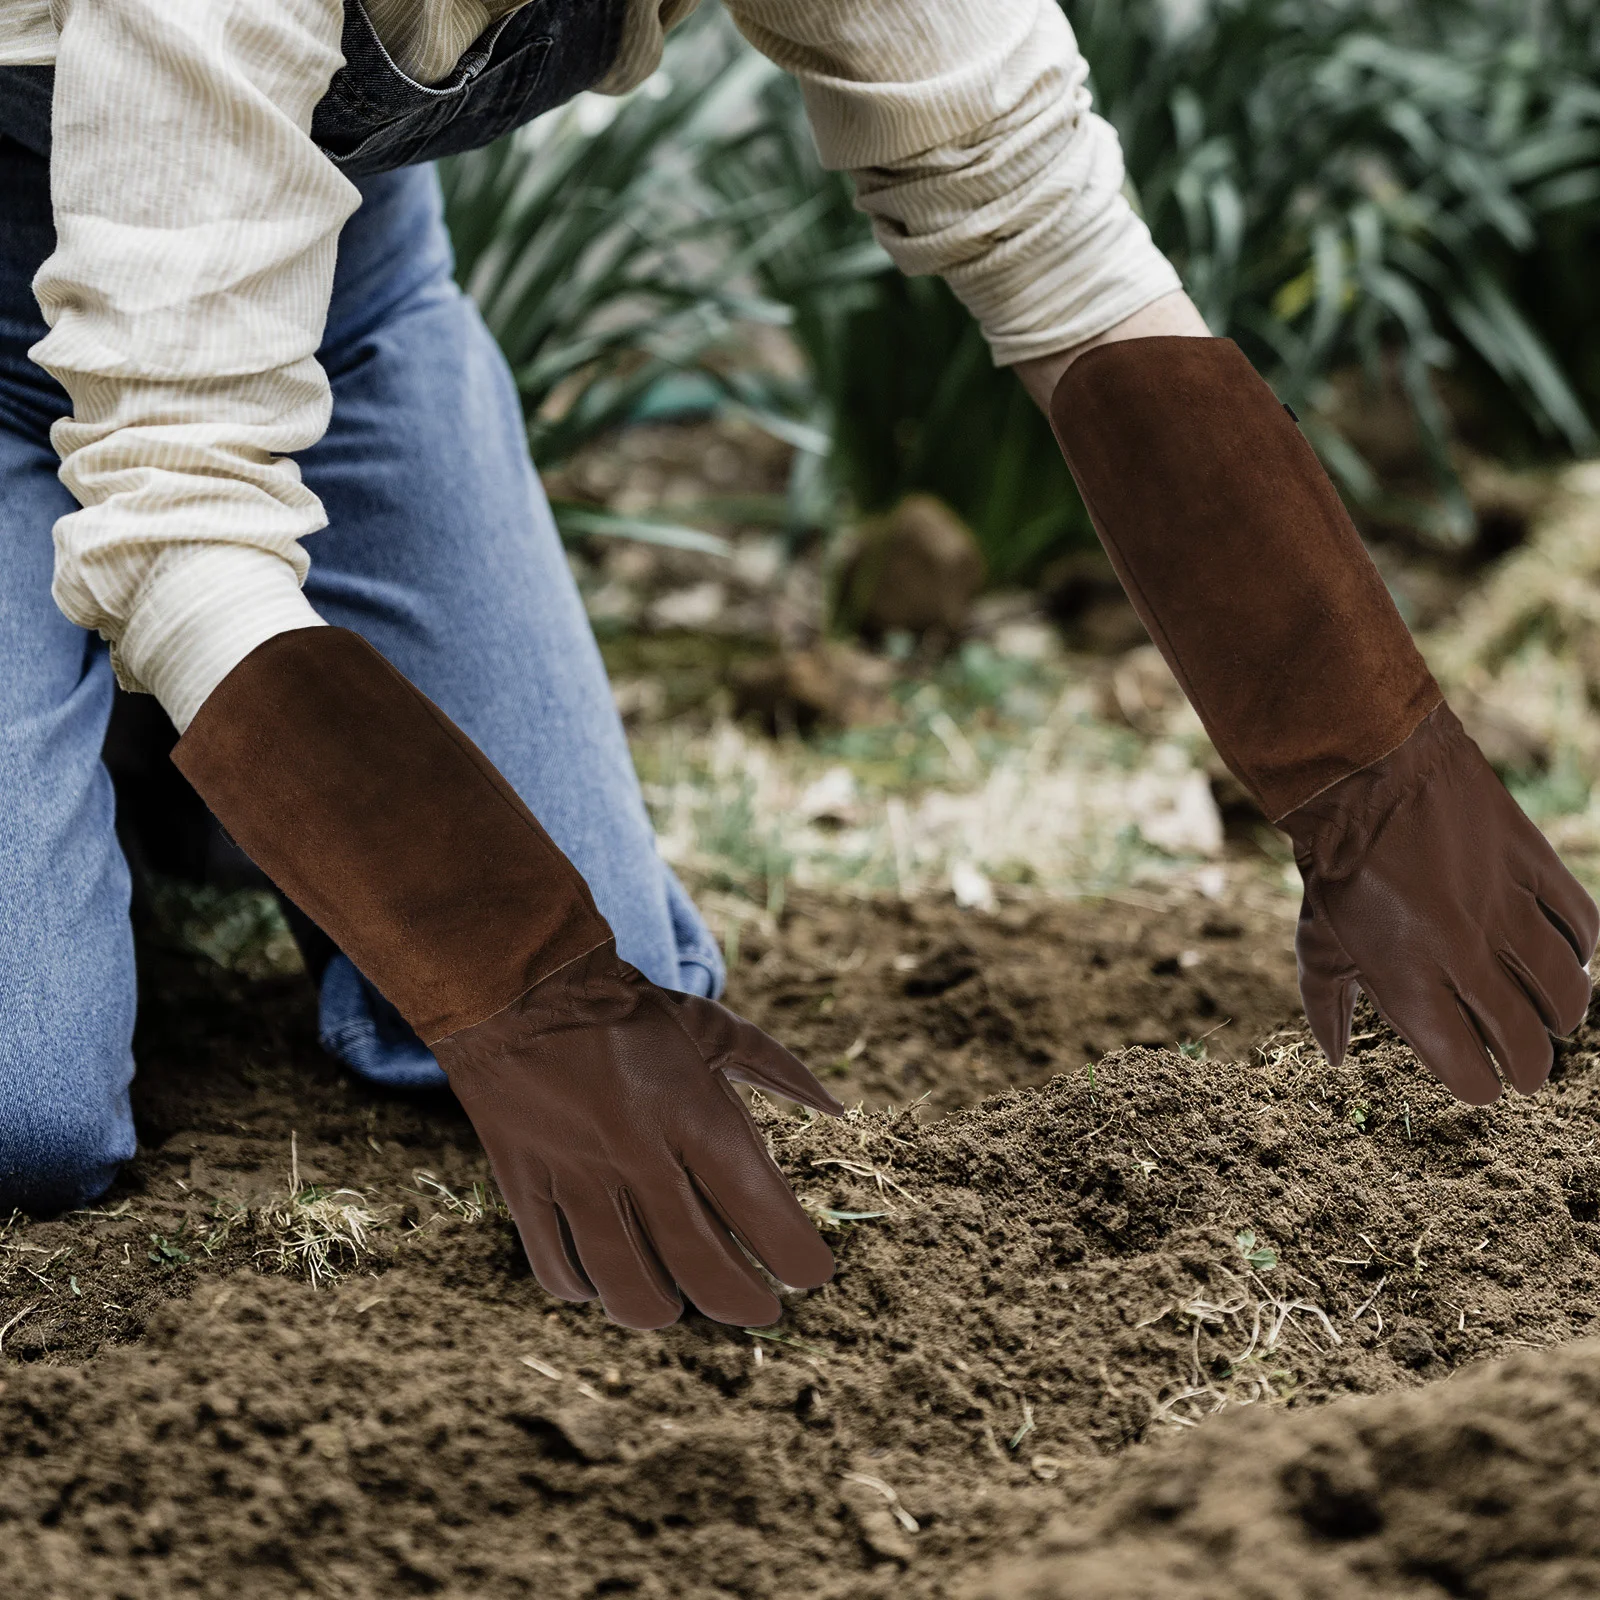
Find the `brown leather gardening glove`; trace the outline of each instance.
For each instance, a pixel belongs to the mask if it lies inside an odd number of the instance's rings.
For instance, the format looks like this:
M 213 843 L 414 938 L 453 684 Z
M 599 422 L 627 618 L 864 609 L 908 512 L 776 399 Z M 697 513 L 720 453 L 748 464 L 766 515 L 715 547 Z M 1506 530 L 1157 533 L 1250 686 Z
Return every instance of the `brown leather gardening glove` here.
M 1458 1098 L 1473 1104 L 1489 1104 L 1501 1093 L 1492 1056 L 1517 1091 L 1531 1093 L 1547 1080 L 1553 1060 L 1551 1036 L 1572 1033 L 1585 1017 L 1591 988 L 1585 969 L 1600 935 L 1600 912 L 1512 798 L 1449 708 L 1441 703 L 1393 754 L 1334 785 L 1280 821 L 1293 842 L 1305 889 L 1296 942 L 1302 996 L 1311 1029 L 1332 1064 L 1345 1056 L 1358 987 Z
M 606 945 L 548 978 L 490 1020 L 436 1044 L 436 1053 L 484 1145 L 536 1276 L 548 1292 L 571 1301 L 600 1298 L 611 1319 L 634 1328 L 656 1328 L 676 1321 L 682 1310 L 679 1286 L 702 1312 L 719 1321 L 754 1327 L 778 1320 L 781 1304 L 739 1245 L 788 1286 L 811 1289 L 829 1280 L 834 1269 L 830 1250 L 792 1194 L 731 1080 L 753 1085 L 833 1116 L 844 1110 L 799 1061 L 764 1033 L 713 1001 L 667 991 L 651 984 Z
M 1516 805 L 1447 707 L 1325 473 L 1292 419 L 1230 340 L 1179 337 L 1115 341 L 1087 352 L 1066 371 L 1051 401 L 1052 422 L 1103 544 L 1136 610 L 1205 724 L 1218 753 L 1295 845 L 1306 891 L 1297 946 L 1307 1020 L 1331 1061 L 1342 1059 L 1358 985 L 1455 1095 L 1478 1104 L 1498 1095 L 1495 1067 L 1524 1093 L 1543 1083 L 1553 1059 L 1549 1032 L 1570 1032 L 1586 1012 L 1589 962 L 1600 925 L 1593 903 Z
M 541 1284 L 569 1300 L 599 1296 L 617 1322 L 657 1328 L 681 1314 L 680 1290 L 714 1319 L 763 1324 L 779 1316 L 779 1301 L 741 1251 L 742 1243 L 785 1284 L 813 1288 L 832 1276 L 832 1255 L 787 1186 L 729 1079 L 747 1082 L 832 1115 L 843 1109 L 787 1050 L 715 1003 L 659 989 L 617 957 L 611 931 L 574 868 L 498 772 L 459 728 L 354 633 L 322 626 L 278 635 L 250 653 L 209 696 L 172 757 L 247 853 L 391 1001 L 434 1052 L 481 1137 Z

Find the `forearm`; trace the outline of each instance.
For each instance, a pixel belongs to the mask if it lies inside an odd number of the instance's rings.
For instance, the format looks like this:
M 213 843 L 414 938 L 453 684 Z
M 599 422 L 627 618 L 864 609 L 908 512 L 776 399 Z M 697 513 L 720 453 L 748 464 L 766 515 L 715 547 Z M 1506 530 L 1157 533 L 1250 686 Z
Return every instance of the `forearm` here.
M 317 361 L 340 227 L 360 198 L 309 140 L 310 116 L 337 64 L 342 10 L 335 0 L 279 0 L 253 9 L 249 24 L 200 0 L 78 0 L 65 10 L 56 59 L 52 178 L 58 244 L 35 281 L 49 333 L 31 354 L 66 387 L 74 410 L 52 430 L 65 481 L 83 508 L 56 525 L 56 598 L 69 618 L 110 638 L 123 682 L 156 691 L 181 727 L 213 684 L 265 636 L 317 620 L 297 588 L 308 564 L 299 540 L 326 520 L 289 456 L 320 438 L 331 408 L 326 377 Z
M 1344 1056 L 1359 988 L 1459 1098 L 1483 1105 L 1501 1092 L 1495 1069 L 1523 1093 L 1541 1085 L 1553 1062 L 1550 1035 L 1575 1029 L 1589 1001 L 1586 967 L 1600 929 L 1596 908 L 1521 812 L 1450 712 L 1343 506 L 1298 427 L 1236 346 L 1226 339 L 1154 336 L 1149 327 L 1119 329 L 1096 350 L 1067 350 L 1026 375 L 1048 411 L 1085 505 L 1124 588 L 1228 765 L 1293 842 L 1306 893 L 1296 935 L 1302 994 L 1314 1034 L 1334 1065 Z M 1184 301 L 1167 309 L 1185 322 L 1193 311 Z
M 1066 370 L 1087 351 L 1101 345 L 1132 339 L 1166 336 L 1209 338 L 1210 330 L 1186 293 L 1179 290 L 1168 294 L 1137 311 L 1105 332 L 1058 352 L 1016 363 L 1014 370 L 1037 404 L 1048 414 L 1052 398 Z
M 1086 66 L 1055 0 L 772 0 L 732 0 L 731 11 L 748 38 L 800 81 L 824 164 L 849 171 L 879 240 L 905 273 L 942 275 L 977 319 L 999 364 L 1037 360 L 1091 341 L 1181 286 L 1124 193 L 1124 165 L 1115 132 L 1091 107 Z

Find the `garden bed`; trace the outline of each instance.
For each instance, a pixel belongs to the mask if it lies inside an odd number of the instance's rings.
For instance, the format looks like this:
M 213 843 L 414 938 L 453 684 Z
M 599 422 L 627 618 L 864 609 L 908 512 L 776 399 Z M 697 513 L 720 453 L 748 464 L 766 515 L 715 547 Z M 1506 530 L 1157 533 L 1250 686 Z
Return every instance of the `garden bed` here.
M 1344 1067 L 1332 1072 L 1296 1026 L 1285 920 L 1198 898 L 1158 913 L 1115 901 L 979 915 L 950 908 L 803 900 L 738 969 L 735 997 L 870 1104 L 838 1124 L 764 1110 L 779 1158 L 836 1243 L 838 1278 L 756 1334 L 690 1318 L 661 1334 L 631 1334 L 539 1292 L 491 1195 L 472 1132 L 447 1099 L 400 1099 L 365 1090 L 321 1057 L 301 980 L 248 981 L 159 951 L 146 958 L 138 1162 L 96 1211 L 0 1234 L 0 1589 L 20 1599 L 204 1595 L 654 1597 L 1520 1595 L 1580 1592 L 1600 1549 L 1589 1507 L 1600 1462 L 1600 1350 L 1580 1342 L 1600 1317 L 1596 1034 L 1563 1047 L 1550 1091 L 1481 1111 L 1454 1105 L 1369 1016 Z M 1259 1049 L 1217 1047 L 1247 1022 Z M 1469 1363 L 1505 1355 L 1509 1366 L 1455 1377 Z

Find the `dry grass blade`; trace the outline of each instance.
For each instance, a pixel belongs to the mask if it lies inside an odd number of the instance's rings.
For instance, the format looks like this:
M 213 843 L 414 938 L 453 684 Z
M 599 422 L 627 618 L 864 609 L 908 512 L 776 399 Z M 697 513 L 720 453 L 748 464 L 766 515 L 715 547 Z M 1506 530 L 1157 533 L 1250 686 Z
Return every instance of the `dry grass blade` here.
M 3 1325 L 0 1325 L 0 1351 L 3 1351 L 5 1336 L 26 1317 L 38 1309 L 37 1304 L 26 1307 L 17 1313 Z
M 873 1179 L 881 1191 L 888 1187 L 908 1199 L 912 1197 L 896 1180 L 880 1169 L 843 1158 L 829 1158 L 812 1159 L 811 1165 L 818 1167 L 837 1167 L 858 1176 Z
M 1195 1295 L 1170 1309 L 1190 1320 L 1189 1372 L 1184 1386 L 1155 1406 L 1150 1422 L 1181 1427 L 1193 1427 L 1201 1418 L 1230 1407 L 1283 1398 L 1295 1388 L 1295 1374 L 1286 1366 L 1268 1366 L 1271 1357 L 1283 1362 L 1286 1343 L 1292 1337 L 1318 1355 L 1325 1348 L 1305 1324 L 1306 1320 L 1334 1347 L 1344 1342 L 1324 1309 L 1307 1300 L 1276 1294 L 1254 1270 L 1243 1278 L 1227 1273 L 1237 1287 L 1223 1298 Z M 1230 1336 L 1239 1341 L 1232 1350 L 1221 1343 Z M 1203 1338 L 1213 1346 L 1209 1351 L 1202 1348 Z M 1169 1314 L 1165 1309 L 1151 1322 Z
M 363 1194 L 350 1188 L 327 1190 L 312 1186 L 292 1189 L 286 1200 L 264 1207 L 257 1217 L 258 1225 L 275 1236 L 275 1242 L 255 1251 L 257 1258 L 270 1258 L 280 1271 L 302 1270 L 315 1288 L 339 1278 L 344 1267 L 356 1265 L 369 1248 L 369 1235 L 382 1221 Z
M 272 1236 L 275 1241 L 256 1250 L 255 1257 L 270 1259 L 279 1271 L 303 1271 L 315 1288 L 339 1278 L 344 1267 L 355 1265 L 368 1250 L 370 1233 L 381 1224 L 381 1215 L 360 1191 L 344 1188 L 330 1190 L 314 1184 L 302 1184 L 296 1131 L 291 1130 L 288 1187 L 285 1199 L 267 1205 L 254 1215 L 257 1228 Z M 224 1220 L 219 1234 L 223 1240 L 242 1216 L 236 1214 Z
M 474 1223 L 482 1221 L 486 1214 L 495 1208 L 493 1199 L 482 1185 L 475 1181 L 468 1195 L 458 1195 L 431 1172 L 419 1170 L 412 1175 L 418 1192 L 438 1202 L 443 1209 Z
M 915 1517 L 901 1505 L 897 1491 L 884 1481 L 873 1476 L 857 1472 L 848 1472 L 842 1475 L 845 1481 L 857 1484 L 878 1494 L 886 1501 L 891 1512 L 902 1528 L 909 1533 L 917 1533 L 920 1526 Z
M 542 1376 L 557 1382 L 570 1382 L 576 1391 L 587 1399 L 603 1403 L 606 1398 L 590 1384 L 584 1380 L 575 1378 L 570 1379 L 557 1368 L 537 1357 L 524 1355 L 518 1358 L 521 1363 Z

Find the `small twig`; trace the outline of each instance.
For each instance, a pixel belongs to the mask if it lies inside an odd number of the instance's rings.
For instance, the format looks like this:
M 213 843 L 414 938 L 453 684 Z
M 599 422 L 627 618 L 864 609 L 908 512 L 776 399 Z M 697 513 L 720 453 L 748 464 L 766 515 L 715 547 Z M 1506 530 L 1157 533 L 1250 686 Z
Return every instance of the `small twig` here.
M 1369 1297 L 1352 1314 L 1350 1320 L 1353 1324 L 1359 1321 L 1368 1310 L 1372 1308 L 1378 1296 L 1386 1285 L 1387 1274 L 1378 1283 Z M 1381 1312 L 1378 1312 L 1378 1331 L 1381 1335 L 1383 1323 Z
M 38 1309 L 38 1304 L 26 1307 L 15 1315 L 0 1328 L 0 1351 L 3 1351 L 4 1341 L 7 1334 L 28 1315 Z

